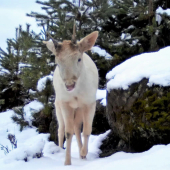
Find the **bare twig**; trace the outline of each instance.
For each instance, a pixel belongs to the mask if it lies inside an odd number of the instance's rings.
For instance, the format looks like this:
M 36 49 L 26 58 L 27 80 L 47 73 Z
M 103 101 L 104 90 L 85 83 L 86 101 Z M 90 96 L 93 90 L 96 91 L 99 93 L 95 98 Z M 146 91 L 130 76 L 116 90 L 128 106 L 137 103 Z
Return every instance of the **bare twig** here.
M 3 150 L 5 155 L 9 153 L 11 151 L 7 148 L 9 147 L 7 145 L 6 147 L 1 144 L 0 145 L 1 150 Z

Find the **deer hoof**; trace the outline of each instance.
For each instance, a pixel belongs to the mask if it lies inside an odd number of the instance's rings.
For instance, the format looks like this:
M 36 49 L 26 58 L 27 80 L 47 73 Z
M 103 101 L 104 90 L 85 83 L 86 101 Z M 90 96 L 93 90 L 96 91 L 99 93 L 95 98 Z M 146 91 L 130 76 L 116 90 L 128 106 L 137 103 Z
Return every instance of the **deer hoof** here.
M 64 165 L 71 165 L 71 161 L 65 161 Z
M 81 159 L 86 159 L 86 156 L 81 156 Z

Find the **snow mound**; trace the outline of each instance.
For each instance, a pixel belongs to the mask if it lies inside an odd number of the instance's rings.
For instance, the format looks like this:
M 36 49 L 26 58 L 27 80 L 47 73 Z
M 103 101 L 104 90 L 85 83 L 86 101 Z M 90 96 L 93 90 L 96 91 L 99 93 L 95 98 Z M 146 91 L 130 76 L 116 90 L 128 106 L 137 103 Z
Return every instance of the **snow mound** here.
M 32 125 L 32 121 L 33 117 L 32 115 L 35 113 L 37 113 L 42 110 L 44 106 L 43 105 L 41 102 L 35 100 L 29 103 L 30 104 L 25 105 L 23 111 L 24 109 L 24 119 L 29 122 L 30 127 Z
M 52 75 L 48 75 L 40 79 L 39 80 L 37 84 L 37 90 L 40 92 L 44 90 L 46 86 L 46 82 L 49 80 L 52 81 L 53 80 L 53 76 Z
M 43 154 L 42 152 L 46 141 L 47 143 L 49 136 L 49 134 L 40 134 L 35 137 L 30 139 L 24 143 L 19 147 L 13 150 L 8 154 L 7 155 L 4 159 L 4 163 L 11 163 L 13 161 L 18 161 L 22 160 L 26 162 L 29 161 L 34 158 L 39 158 L 43 156 Z
M 60 152 L 62 149 L 53 142 L 49 142 L 47 143 L 46 143 L 44 147 L 43 152 L 47 154 L 54 154 Z
M 96 136 L 91 135 L 90 138 L 90 142 L 89 140 L 90 144 L 89 149 L 92 153 L 93 152 L 97 154 L 97 158 L 98 156 L 101 152 L 101 150 L 99 149 L 103 142 L 111 131 L 112 130 L 109 130 L 104 133 L 99 135 L 98 135 L 97 139 Z
M 138 82 L 144 78 L 148 78 L 149 79 L 148 84 L 148 86 L 151 86 L 155 84 L 157 85 L 164 86 L 170 86 L 170 47 L 165 47 L 167 48 L 162 49 L 157 52 L 148 53 L 144 53 L 133 57 L 127 60 L 121 64 L 112 69 L 111 71 L 107 73 L 106 78 L 109 80 L 107 84 L 107 90 L 109 91 L 112 89 L 117 89 L 121 88 L 125 90 L 133 83 Z

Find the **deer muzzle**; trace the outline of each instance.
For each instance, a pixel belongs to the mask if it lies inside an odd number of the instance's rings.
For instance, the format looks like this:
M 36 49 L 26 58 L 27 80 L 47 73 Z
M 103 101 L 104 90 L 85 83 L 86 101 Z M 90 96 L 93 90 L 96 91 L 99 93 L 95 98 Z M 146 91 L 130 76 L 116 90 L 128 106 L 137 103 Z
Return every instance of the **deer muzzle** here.
M 73 84 L 68 84 L 70 85 L 65 84 L 67 91 L 72 91 L 75 87 L 75 83 L 76 85 L 75 81 Z

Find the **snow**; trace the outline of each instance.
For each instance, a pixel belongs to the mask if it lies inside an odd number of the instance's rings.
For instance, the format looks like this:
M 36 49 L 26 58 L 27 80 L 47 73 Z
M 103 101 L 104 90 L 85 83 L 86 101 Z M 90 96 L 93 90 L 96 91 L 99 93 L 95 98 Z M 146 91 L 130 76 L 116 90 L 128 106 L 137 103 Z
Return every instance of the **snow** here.
M 35 136 L 34 137 L 34 138 L 27 139 L 27 141 L 23 142 L 19 147 L 13 150 L 8 154 L 7 154 L 5 158 L 3 159 L 4 163 L 11 163 L 15 161 L 30 161 L 32 159 L 37 157 L 38 158 L 42 153 L 45 143 L 46 142 L 48 141 L 49 135 L 50 134 L 39 134 Z
M 125 39 L 126 35 L 125 33 L 122 33 L 120 37 L 121 37 L 121 40 Z
M 123 40 L 127 40 L 131 39 L 131 35 L 128 33 L 124 34 L 126 33 L 122 33 L 120 37 L 122 41 Z
M 119 46 L 123 45 L 123 42 L 121 41 L 118 42 L 113 44 L 115 46 Z
M 19 70 L 22 68 L 27 67 L 31 67 L 31 65 L 30 64 L 20 63 L 19 64 Z
M 29 94 L 35 94 L 37 92 L 31 89 L 29 89 Z
M 106 98 L 106 90 L 102 90 L 98 89 L 96 95 L 96 100 L 100 100 L 101 99 Z
M 104 106 L 106 106 L 107 102 L 106 101 L 106 89 L 102 90 L 98 89 L 96 95 L 96 100 L 101 100 L 101 102 L 100 103 Z
M 170 9 L 167 9 L 165 10 L 160 7 L 158 7 L 156 11 L 156 21 L 158 22 L 158 26 L 159 24 L 160 26 L 162 19 L 161 15 L 158 14 L 168 14 L 166 15 L 170 16 Z
M 40 92 L 44 90 L 45 89 L 47 80 L 51 80 L 52 81 L 53 80 L 53 76 L 52 75 L 48 75 L 40 79 L 39 80 L 37 84 L 37 90 Z
M 44 169 L 44 160 L 46 165 L 45 168 L 49 167 L 55 169 L 57 166 L 62 168 L 64 163 L 65 151 L 56 145 L 52 142 L 48 140 L 50 134 L 39 134 L 36 132 L 36 128 L 27 128 L 20 132 L 19 130 L 19 126 L 12 122 L 11 116 L 14 114 L 14 111 L 10 110 L 5 112 L 0 113 L 0 133 L 1 137 L 0 144 L 6 146 L 10 146 L 10 142 L 6 139 L 8 133 L 15 134 L 17 141 L 18 145 L 16 149 L 11 150 L 7 155 L 4 155 L 3 151 L 0 151 L 0 166 L 3 170 L 10 169 L 17 169 L 19 170 L 24 167 L 33 167 L 30 169 L 37 169 L 37 166 L 33 166 L 37 164 L 39 169 Z M 89 153 L 87 156 L 87 162 L 91 162 L 92 160 L 97 159 L 100 152 L 101 152 L 99 148 L 102 142 L 106 137 L 110 131 L 107 132 L 98 136 L 91 135 L 89 139 L 90 146 L 89 147 Z M 79 159 L 79 154 L 75 136 L 73 136 L 72 149 L 72 159 L 74 164 L 78 166 L 82 165 L 86 165 L 86 161 Z
M 0 69 L 0 75 L 10 74 L 10 73 L 7 69 L 1 68 Z
M 93 46 L 91 50 L 92 52 L 93 53 L 97 53 L 99 56 L 103 56 L 107 59 L 109 59 L 113 57 L 103 49 L 101 49 L 101 48 L 97 46 Z
M 23 109 L 24 113 L 24 119 L 29 122 L 29 125 L 32 126 L 32 122 L 33 116 L 31 116 L 35 113 L 37 113 L 42 110 L 44 106 L 43 105 L 41 102 L 35 100 L 29 103 L 30 104 L 25 105 Z
M 130 25 L 127 29 L 134 29 L 136 27 L 134 25 Z
M 72 141 L 71 153 L 72 165 L 70 166 L 64 166 L 65 150 L 60 148 L 51 141 L 49 141 L 49 134 L 38 134 L 35 128 L 27 128 L 20 132 L 19 130 L 19 126 L 12 122 L 11 116 L 15 113 L 11 110 L 4 112 L 0 113 L 0 144 L 10 147 L 10 143 L 6 138 L 9 133 L 15 134 L 17 141 L 17 148 L 12 150 L 6 155 L 0 149 L 0 166 L 2 170 L 11 170 L 15 169 L 20 170 L 50 170 L 54 170 L 58 169 L 63 170 L 69 169 L 70 170 L 92 170 L 96 169 L 101 170 L 105 169 L 110 170 L 137 170 L 135 169 L 141 170 L 145 169 L 146 170 L 159 170 L 161 169 L 166 170 L 170 170 L 170 144 L 166 145 L 157 145 L 153 147 L 149 150 L 145 152 L 141 153 L 129 153 L 119 152 L 112 155 L 108 157 L 103 158 L 99 158 L 99 153 L 101 152 L 99 148 L 104 140 L 110 132 L 110 130 L 103 134 L 97 135 L 91 135 L 89 139 L 89 152 L 86 160 L 79 159 L 79 153 L 77 143 L 74 135 Z M 102 95 L 97 96 L 100 98 Z M 101 93 L 105 93 L 102 90 Z
M 108 105 L 107 104 L 107 102 L 106 98 L 103 98 L 101 102 L 100 103 L 104 106 Z
M 139 41 L 140 40 L 136 39 L 132 41 L 132 45 L 136 45 Z
M 156 14 L 156 20 L 158 23 L 158 25 L 160 25 L 162 20 L 162 17 L 158 14 Z
M 44 147 L 43 152 L 47 154 L 54 154 L 59 152 L 63 150 L 59 147 L 53 142 L 47 142 Z
M 137 5 L 137 3 L 135 2 L 133 2 L 135 8 Z
M 31 65 L 30 64 L 20 63 L 18 64 L 19 70 L 19 71 L 15 73 L 18 74 L 19 74 L 21 69 L 25 67 L 31 67 Z M 0 66 L 0 75 L 10 74 L 9 70 L 5 69 Z
M 167 9 L 165 10 L 160 7 L 156 10 L 156 13 L 163 14 L 165 13 L 170 16 L 170 9 Z
M 156 30 L 155 33 L 155 35 L 159 35 L 159 30 Z
M 107 90 L 109 91 L 112 89 L 116 89 L 121 88 L 125 90 L 133 83 L 138 82 L 144 78 L 148 78 L 148 86 L 151 86 L 155 84 L 157 85 L 164 86 L 170 86 L 170 47 L 165 47 L 167 48 L 162 49 L 157 52 L 145 53 L 135 56 L 127 60 L 121 64 L 112 69 L 111 71 L 107 73 L 106 78 L 109 80 L 107 84 Z

